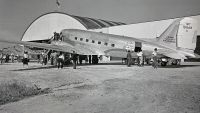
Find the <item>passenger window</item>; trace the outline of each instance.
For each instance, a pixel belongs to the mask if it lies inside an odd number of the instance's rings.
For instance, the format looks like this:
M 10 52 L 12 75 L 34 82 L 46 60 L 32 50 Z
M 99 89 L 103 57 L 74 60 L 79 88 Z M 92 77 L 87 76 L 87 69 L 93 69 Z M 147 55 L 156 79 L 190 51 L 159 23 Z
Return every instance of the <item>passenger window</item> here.
M 100 40 L 99 42 L 98 40 L 98 44 L 101 44 Z
M 93 41 L 92 39 L 92 43 L 95 43 L 94 39 Z
M 80 38 L 80 41 L 83 41 L 83 38 Z
M 86 42 L 89 42 L 89 39 L 86 39 Z
M 105 42 L 104 45 L 108 46 L 107 45 L 109 44 Z
M 77 37 L 75 37 L 75 40 L 77 40 Z
M 112 47 L 115 47 L 115 44 L 111 44 Z

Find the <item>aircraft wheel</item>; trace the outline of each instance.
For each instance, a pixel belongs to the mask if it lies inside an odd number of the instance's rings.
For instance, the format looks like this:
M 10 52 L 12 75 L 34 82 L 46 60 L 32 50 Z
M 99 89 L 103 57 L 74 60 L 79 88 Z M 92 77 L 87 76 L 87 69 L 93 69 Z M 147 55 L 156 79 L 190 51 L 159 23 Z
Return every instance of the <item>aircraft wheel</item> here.
M 166 66 L 167 64 L 167 62 L 161 62 L 161 66 Z
M 171 64 L 174 65 L 178 65 L 178 61 L 177 60 L 173 60 Z
M 152 59 L 146 59 L 146 61 L 147 65 L 151 65 L 153 61 L 150 60 Z

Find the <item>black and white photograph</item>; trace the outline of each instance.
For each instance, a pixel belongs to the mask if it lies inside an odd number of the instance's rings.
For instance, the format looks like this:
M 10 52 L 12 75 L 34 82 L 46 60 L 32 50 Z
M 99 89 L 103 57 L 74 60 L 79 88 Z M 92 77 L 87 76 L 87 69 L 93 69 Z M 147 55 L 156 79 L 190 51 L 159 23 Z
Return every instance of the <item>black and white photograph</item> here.
M 0 113 L 200 113 L 200 0 L 0 0 L 0 105 Z

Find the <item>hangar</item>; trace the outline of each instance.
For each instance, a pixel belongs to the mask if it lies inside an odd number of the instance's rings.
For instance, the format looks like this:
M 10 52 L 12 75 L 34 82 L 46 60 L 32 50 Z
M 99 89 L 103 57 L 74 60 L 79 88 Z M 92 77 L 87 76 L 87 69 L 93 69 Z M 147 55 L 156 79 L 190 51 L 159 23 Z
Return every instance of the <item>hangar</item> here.
M 120 22 L 116 22 L 99 19 L 90 18 L 71 15 L 65 13 L 57 12 L 51 12 L 40 16 L 33 21 L 28 27 L 25 31 L 23 35 L 21 40 L 24 41 L 37 41 L 50 39 L 53 35 L 54 32 L 59 32 L 63 29 L 74 29 L 89 30 L 100 29 L 109 27 L 114 26 L 125 25 L 125 23 Z

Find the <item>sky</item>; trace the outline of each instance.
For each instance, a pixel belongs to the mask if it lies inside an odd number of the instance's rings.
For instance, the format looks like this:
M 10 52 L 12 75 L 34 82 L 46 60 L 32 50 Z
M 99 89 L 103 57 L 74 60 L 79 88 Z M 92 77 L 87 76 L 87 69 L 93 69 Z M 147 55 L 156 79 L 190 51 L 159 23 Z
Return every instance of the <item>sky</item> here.
M 82 16 L 114 21 L 128 23 L 126 24 L 158 20 L 174 18 L 184 16 L 200 15 L 200 0 L 59 0 L 61 6 L 59 10 L 56 4 L 56 0 L 0 0 L 0 38 L 4 38 L 14 40 L 20 40 L 24 32 L 31 23 L 34 20 L 41 15 L 50 12 L 58 11 L 74 15 Z

